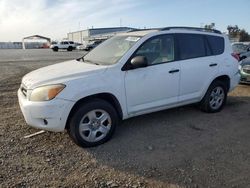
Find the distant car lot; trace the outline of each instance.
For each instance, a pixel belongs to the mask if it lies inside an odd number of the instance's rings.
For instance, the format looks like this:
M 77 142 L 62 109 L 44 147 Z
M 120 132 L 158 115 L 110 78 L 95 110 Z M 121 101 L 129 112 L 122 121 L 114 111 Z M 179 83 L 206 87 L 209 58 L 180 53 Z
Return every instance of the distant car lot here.
M 249 57 L 250 57 L 250 51 L 247 51 L 240 54 L 240 60 L 243 60 Z M 249 49 L 250 49 L 250 48 L 249 47 Z
M 240 79 L 241 83 L 245 83 L 250 84 L 250 57 L 248 58 L 243 59 L 240 65 L 240 69 L 241 79 L 241 81 Z
M 87 42 L 88 41 L 84 42 L 85 43 L 76 47 L 77 50 L 83 50 L 87 51 L 91 50 L 96 47 L 104 41 L 106 39 L 102 39 L 98 40 L 95 40 Z
M 232 47 L 234 52 L 239 54 L 244 52 L 248 51 L 250 47 L 249 44 L 241 42 L 235 42 L 237 43 L 232 43 Z
M 24 121 L 18 106 L 16 92 L 19 86 L 21 77 L 28 72 L 37 68 L 82 56 L 85 52 L 75 51 L 71 52 L 63 51 L 55 53 L 49 50 L 0 50 L 0 124 L 1 148 L 0 161 L 1 166 L 0 177 L 0 187 L 19 187 L 23 186 L 32 187 L 40 186 L 59 187 L 71 187 L 77 184 L 81 187 L 109 187 L 113 185 L 132 187 L 169 187 L 248 187 L 250 183 L 250 136 L 250 128 L 249 124 L 250 112 L 250 85 L 240 85 L 229 95 L 228 102 L 223 111 L 217 114 L 206 114 L 201 112 L 194 106 L 188 106 L 142 116 L 128 120 L 118 127 L 116 135 L 113 140 L 102 146 L 92 149 L 81 149 L 74 144 L 65 133 L 47 133 L 25 140 L 24 136 L 38 131 L 27 126 Z
M 237 56 L 238 54 L 239 60 L 242 60 L 250 56 L 250 44 L 247 42 L 235 42 L 237 43 L 232 43 L 232 48 L 235 54 L 236 52 Z
M 241 83 L 250 84 L 250 46 L 249 42 L 238 42 L 236 43 L 232 43 L 232 47 L 235 54 L 234 55 L 235 57 L 236 55 L 239 60 L 239 61 L 240 67 L 239 65 L 241 78 L 240 81 Z

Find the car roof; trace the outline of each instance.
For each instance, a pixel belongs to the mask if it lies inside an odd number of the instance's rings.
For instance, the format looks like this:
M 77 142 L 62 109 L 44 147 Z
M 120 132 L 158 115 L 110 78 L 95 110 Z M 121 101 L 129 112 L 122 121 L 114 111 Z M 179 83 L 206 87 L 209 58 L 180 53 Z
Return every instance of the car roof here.
M 142 37 L 150 33 L 157 32 L 158 30 L 153 29 L 150 29 L 146 30 L 134 30 L 126 33 L 122 33 L 118 35 L 127 36 L 132 36 L 130 35 L 135 36 Z
M 146 35 L 151 33 L 164 31 L 168 31 L 172 33 L 177 32 L 194 33 L 218 34 L 220 35 L 223 34 L 219 31 L 214 29 L 209 29 L 209 30 L 204 28 L 188 27 L 164 27 L 166 28 L 162 28 L 144 29 L 137 29 L 124 33 L 119 34 L 122 35 L 130 35 L 142 37 Z

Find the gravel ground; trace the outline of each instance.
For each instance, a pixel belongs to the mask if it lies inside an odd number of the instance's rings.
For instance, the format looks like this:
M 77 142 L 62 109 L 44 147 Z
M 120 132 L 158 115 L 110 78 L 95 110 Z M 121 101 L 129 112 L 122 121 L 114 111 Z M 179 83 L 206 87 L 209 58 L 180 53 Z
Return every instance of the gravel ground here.
M 113 139 L 105 144 L 94 148 L 84 149 L 75 145 L 66 133 L 52 133 L 48 132 L 25 140 L 24 136 L 39 131 L 27 126 L 19 109 L 16 93 L 23 75 L 34 69 L 81 56 L 84 52 L 61 52 L 55 53 L 49 50 L 0 50 L 0 163 L 0 187 L 134 187 L 168 187 L 172 188 L 187 187 L 250 187 L 250 85 L 239 85 L 229 96 L 227 105 L 222 112 L 214 114 L 207 114 L 200 111 L 194 106 L 187 106 L 141 116 L 124 121 L 117 129 Z

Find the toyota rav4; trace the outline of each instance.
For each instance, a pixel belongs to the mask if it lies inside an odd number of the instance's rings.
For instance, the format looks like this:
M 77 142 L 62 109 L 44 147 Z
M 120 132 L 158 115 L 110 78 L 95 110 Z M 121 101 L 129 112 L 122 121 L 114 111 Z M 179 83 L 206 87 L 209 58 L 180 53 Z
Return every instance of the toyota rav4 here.
M 211 113 L 220 111 L 226 103 L 228 93 L 236 87 L 240 78 L 238 66 L 238 62 L 235 58 L 228 37 L 217 30 L 206 30 L 198 28 L 173 27 L 159 29 L 141 30 L 120 34 L 109 39 L 98 46 L 83 57 L 75 60 L 57 64 L 36 70 L 24 76 L 18 93 L 19 103 L 26 122 L 31 126 L 41 129 L 57 132 L 67 130 L 74 142 L 83 147 L 89 147 L 101 144 L 110 139 L 120 121 L 132 117 L 165 109 L 181 106 L 193 103 L 198 103 L 203 111 Z

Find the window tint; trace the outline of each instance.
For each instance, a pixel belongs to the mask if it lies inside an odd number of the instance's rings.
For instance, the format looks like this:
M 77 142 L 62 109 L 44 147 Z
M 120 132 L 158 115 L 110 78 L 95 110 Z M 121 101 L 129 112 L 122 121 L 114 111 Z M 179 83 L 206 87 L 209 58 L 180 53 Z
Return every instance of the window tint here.
M 224 51 L 224 38 L 222 37 L 220 37 L 208 35 L 205 37 L 207 37 L 209 44 L 213 53 L 213 55 L 218 55 L 223 53 Z
M 203 35 L 193 34 L 177 34 L 178 38 L 180 53 L 180 59 L 186 59 L 200 57 L 206 56 L 206 50 L 205 46 L 204 39 Z
M 153 64 L 157 64 L 165 62 L 173 61 L 174 59 L 174 37 L 171 35 L 161 35 L 148 40 L 140 47 L 134 56 L 144 56 L 147 58 L 148 62 L 149 65 Z
M 213 54 L 212 50 L 208 42 L 208 40 L 205 40 L 205 44 L 206 54 L 208 56 L 212 56 Z

